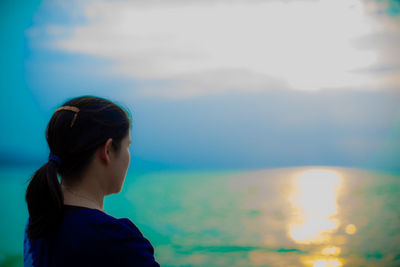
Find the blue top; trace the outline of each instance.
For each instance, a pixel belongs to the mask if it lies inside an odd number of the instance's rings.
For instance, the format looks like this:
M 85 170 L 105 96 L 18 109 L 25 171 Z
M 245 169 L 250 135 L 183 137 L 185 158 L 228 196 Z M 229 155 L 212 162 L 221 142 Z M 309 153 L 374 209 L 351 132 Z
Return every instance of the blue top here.
M 157 267 L 161 266 L 154 260 L 154 250 L 150 242 L 144 237 L 140 231 L 129 219 L 125 218 L 117 219 L 99 210 L 83 207 L 68 205 L 64 205 L 64 216 L 56 233 L 52 236 L 48 238 L 41 238 L 32 242 L 27 235 L 27 228 L 29 221 L 29 217 L 25 228 L 24 249 L 24 267 L 48 267 L 55 266 L 60 267 L 69 266 L 91 266 L 95 267 L 106 266 L 142 266 Z

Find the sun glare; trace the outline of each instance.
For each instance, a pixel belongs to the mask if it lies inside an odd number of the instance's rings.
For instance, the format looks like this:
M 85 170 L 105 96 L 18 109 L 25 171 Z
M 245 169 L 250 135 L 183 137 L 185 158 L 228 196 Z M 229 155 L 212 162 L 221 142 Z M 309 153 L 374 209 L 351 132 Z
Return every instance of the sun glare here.
M 339 226 L 340 222 L 337 216 L 338 209 L 336 200 L 338 188 L 340 181 L 340 175 L 334 171 L 323 169 L 312 169 L 298 175 L 295 180 L 294 183 L 296 189 L 293 193 L 291 200 L 294 208 L 294 215 L 289 226 L 289 235 L 296 243 L 326 243 L 330 241 L 331 235 Z
M 355 225 L 354 224 L 350 224 L 346 226 L 345 230 L 347 234 L 352 235 L 356 233 L 357 229 Z
M 331 247 L 326 247 L 322 250 L 322 254 L 327 256 L 331 255 L 336 256 L 340 254 L 341 250 L 341 248 L 339 247 L 333 246 Z
M 342 263 L 338 260 L 333 259 L 335 260 L 318 260 L 314 262 L 313 267 L 337 267 L 342 266 Z

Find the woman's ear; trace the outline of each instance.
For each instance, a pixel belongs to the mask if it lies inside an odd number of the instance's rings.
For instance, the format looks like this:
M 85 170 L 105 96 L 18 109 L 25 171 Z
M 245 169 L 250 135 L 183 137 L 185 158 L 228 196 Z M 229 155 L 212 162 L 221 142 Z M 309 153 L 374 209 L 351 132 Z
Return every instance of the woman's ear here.
M 112 138 L 109 138 L 104 144 L 104 145 L 99 148 L 100 159 L 107 164 L 109 164 L 111 160 L 111 153 L 113 152 L 112 147 Z

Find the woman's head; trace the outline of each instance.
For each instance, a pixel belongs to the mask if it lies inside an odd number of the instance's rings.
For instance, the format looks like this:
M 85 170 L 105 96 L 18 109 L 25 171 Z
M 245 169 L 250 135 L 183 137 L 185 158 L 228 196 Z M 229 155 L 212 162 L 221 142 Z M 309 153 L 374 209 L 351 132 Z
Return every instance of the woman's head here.
M 53 114 L 46 128 L 46 138 L 51 154 L 57 156 L 61 163 L 51 160 L 44 165 L 32 176 L 26 192 L 26 198 L 31 222 L 28 227 L 28 235 L 32 240 L 44 236 L 52 231 L 57 225 L 62 216 L 63 197 L 60 185 L 57 177 L 57 173 L 62 177 L 63 181 L 72 183 L 78 182 L 93 163 L 103 160 L 108 161 L 110 156 L 114 159 L 106 170 L 109 177 L 110 188 L 108 194 L 119 192 L 123 183 L 130 160 L 129 150 L 126 148 L 130 141 L 130 135 L 131 121 L 126 110 L 106 99 L 92 96 L 83 96 L 68 100 Z

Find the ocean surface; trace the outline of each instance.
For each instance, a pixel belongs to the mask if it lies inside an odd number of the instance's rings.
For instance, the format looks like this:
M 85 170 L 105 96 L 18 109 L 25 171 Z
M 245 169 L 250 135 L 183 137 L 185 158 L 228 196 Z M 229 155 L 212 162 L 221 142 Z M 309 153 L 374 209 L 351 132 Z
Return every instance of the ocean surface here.
M 105 212 L 117 218 L 127 217 L 137 225 L 154 246 L 156 259 L 163 266 L 310 266 L 315 267 L 348 266 L 382 267 L 400 266 L 400 176 L 357 169 L 334 167 L 298 167 L 263 170 L 220 172 L 189 171 L 129 172 L 122 192 L 105 198 Z M 28 215 L 24 195 L 27 184 L 26 180 L 37 170 L 30 167 L 4 168 L 0 168 L 0 235 L 0 266 L 23 266 L 23 232 Z

